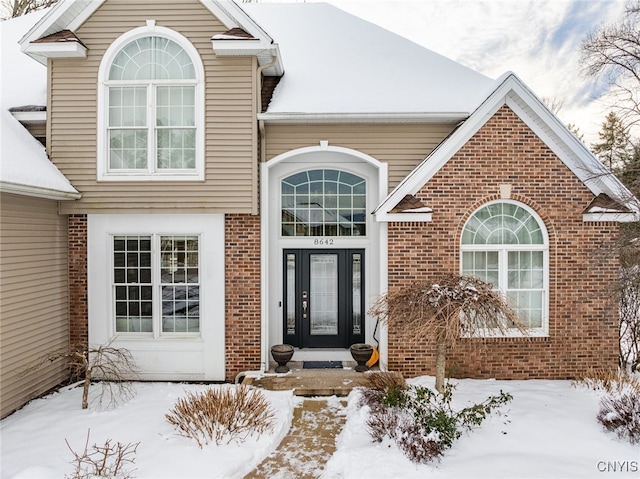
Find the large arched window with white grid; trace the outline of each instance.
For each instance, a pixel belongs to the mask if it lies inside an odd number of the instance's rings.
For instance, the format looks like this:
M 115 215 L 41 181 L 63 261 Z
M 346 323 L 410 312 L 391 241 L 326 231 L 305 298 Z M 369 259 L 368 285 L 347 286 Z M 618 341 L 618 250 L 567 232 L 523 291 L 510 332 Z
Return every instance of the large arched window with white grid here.
M 99 150 L 99 179 L 107 180 L 112 179 L 203 179 L 204 142 L 203 96 L 203 70 L 199 56 L 192 44 L 175 31 L 155 26 L 152 30 L 142 27 L 124 35 L 111 46 L 101 64 L 102 92 L 100 105 L 102 125 L 100 129 L 101 143 Z
M 544 224 L 535 212 L 526 205 L 512 201 L 501 200 L 484 205 L 471 216 L 464 226 L 461 241 L 461 272 L 476 277 L 493 285 L 494 289 L 501 291 L 526 327 L 534 333 L 548 334 L 548 269 L 548 236 Z

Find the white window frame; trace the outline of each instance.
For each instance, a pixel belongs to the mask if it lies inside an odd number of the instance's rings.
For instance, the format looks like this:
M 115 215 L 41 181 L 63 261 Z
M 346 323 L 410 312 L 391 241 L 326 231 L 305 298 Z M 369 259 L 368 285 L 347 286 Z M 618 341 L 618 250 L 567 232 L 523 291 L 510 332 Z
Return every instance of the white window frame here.
M 130 351 L 139 369 L 139 379 L 152 380 L 225 380 L 225 220 L 223 214 L 155 214 L 151 215 L 129 214 L 91 214 L 87 216 L 88 238 L 88 342 L 93 345 L 107 344 Z M 114 235 L 130 236 L 134 235 L 147 236 L 154 234 L 165 236 L 184 235 L 188 233 L 200 236 L 200 334 L 182 334 L 178 333 L 162 334 L 155 337 L 149 333 L 116 333 L 111 290 L 113 270 L 112 239 Z
M 501 199 L 483 204 L 472 213 L 464 224 L 462 230 L 463 231 L 473 216 L 479 211 L 493 204 L 512 204 L 525 210 L 535 219 L 540 227 L 544 241 L 541 245 L 529 244 L 524 245 L 514 244 L 490 244 L 470 245 L 462 243 L 462 234 L 460 241 L 460 253 L 459 257 L 460 273 L 464 275 L 463 262 L 463 253 L 468 252 L 498 252 L 498 279 L 499 283 L 497 288 L 505 298 L 508 290 L 508 253 L 512 251 L 543 252 L 543 268 L 542 323 L 541 327 L 527 329 L 526 334 L 532 336 L 540 336 L 545 337 L 549 335 L 549 239 L 547 230 L 544 223 L 536 212 L 525 204 L 513 200 Z M 512 337 L 523 336 L 521 332 L 514 328 L 513 331 L 509 331 L 507 336 Z M 487 331 L 487 336 L 499 336 L 498 331 Z
M 201 274 L 202 238 L 200 233 L 187 233 L 160 233 L 130 234 L 110 233 L 111 280 L 111 295 L 110 300 L 112 307 L 112 315 L 113 329 L 117 335 L 123 338 L 129 336 L 137 338 L 144 337 L 151 339 L 186 337 L 187 338 L 198 338 L 201 334 L 204 318 L 202 312 L 202 291 Z M 145 237 L 150 237 L 151 245 L 151 274 L 152 306 L 152 332 L 131 332 L 117 331 L 115 306 L 116 296 L 116 284 L 113 279 L 115 269 L 114 258 L 114 238 L 119 237 L 131 238 L 136 236 Z M 181 283 L 163 283 L 161 279 L 162 272 L 161 255 L 162 257 L 161 242 L 162 237 L 179 237 L 182 236 L 194 237 L 198 239 L 198 269 L 199 305 L 199 332 L 164 332 L 162 324 L 163 319 L 162 304 L 163 300 L 162 291 L 163 286 L 171 286 Z M 183 283 L 187 285 L 195 286 L 195 283 Z
M 146 26 L 133 29 L 122 35 L 111 44 L 103 56 L 98 73 L 97 140 L 97 181 L 203 181 L 205 177 L 204 131 L 205 127 L 204 90 L 204 68 L 199 53 L 189 40 L 177 32 L 168 28 L 155 25 L 154 20 L 148 20 Z M 161 80 L 127 81 L 125 86 L 153 86 L 147 89 L 147 118 L 155 118 L 155 87 L 163 85 L 172 86 L 184 86 L 188 83 L 195 85 L 195 169 L 172 169 L 165 171 L 157 168 L 157 149 L 154 124 L 147 123 L 148 139 L 147 168 L 138 170 L 109 170 L 109 133 L 108 129 L 109 101 L 109 86 L 125 85 L 121 82 L 110 82 L 108 78 L 111 65 L 116 56 L 129 42 L 148 36 L 157 36 L 166 38 L 175 42 L 189 55 L 194 66 L 196 77 L 195 81 L 181 81 L 177 84 L 171 81 Z

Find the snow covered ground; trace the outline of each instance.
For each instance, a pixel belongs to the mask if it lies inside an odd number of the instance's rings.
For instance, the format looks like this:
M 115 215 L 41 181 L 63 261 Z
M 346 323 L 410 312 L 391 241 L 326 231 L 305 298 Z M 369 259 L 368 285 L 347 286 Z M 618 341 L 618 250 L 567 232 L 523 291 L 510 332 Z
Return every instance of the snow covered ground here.
M 640 447 L 619 440 L 614 434 L 606 432 L 596 420 L 600 393 L 581 387 L 572 387 L 569 381 L 533 381 L 458 380 L 453 402 L 455 409 L 479 402 L 503 390 L 513 395 L 513 400 L 486 420 L 481 427 L 461 437 L 439 462 L 425 465 L 412 464 L 392 443 L 372 443 L 364 427 L 364 410 L 357 408 L 355 391 L 350 397 L 345 428 L 337 439 L 338 450 L 330 460 L 321 477 L 326 478 L 525 478 L 640 477 Z M 73 472 L 72 455 L 65 443 L 65 438 L 75 451 L 81 452 L 90 429 L 90 444 L 103 445 L 107 439 L 125 444 L 139 442 L 132 478 L 241 478 L 277 447 L 289 428 L 293 409 L 299 400 L 289 392 L 265 392 L 276 413 L 277 425 L 273 432 L 258 438 L 252 437 L 240 444 L 210 445 L 200 450 L 193 440 L 178 435 L 164 417 L 185 392 L 205 389 L 205 385 L 165 383 L 136 383 L 136 397 L 113 410 L 80 409 L 81 388 L 67 388 L 31 403 L 19 411 L 0 422 L 0 477 L 18 479 L 60 479 Z M 410 382 L 433 387 L 433 377 L 421 377 Z

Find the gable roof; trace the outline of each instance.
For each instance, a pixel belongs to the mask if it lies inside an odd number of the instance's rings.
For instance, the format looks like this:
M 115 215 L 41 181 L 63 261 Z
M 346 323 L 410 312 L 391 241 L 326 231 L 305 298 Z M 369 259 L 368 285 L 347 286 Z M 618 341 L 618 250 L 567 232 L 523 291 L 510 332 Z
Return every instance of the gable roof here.
M 244 3 L 241 7 L 278 42 L 286 72 L 276 88 L 267 110 L 259 118 L 268 122 L 329 121 L 333 122 L 366 121 L 442 121 L 457 122 L 467 117 L 488 94 L 493 85 L 493 80 L 409 40 L 328 4 L 320 3 L 292 3 L 288 4 Z
M 398 214 L 390 215 L 398 203 L 408 195 L 415 195 L 503 105 L 507 105 L 561 160 L 583 183 L 596 197 L 604 195 L 626 208 L 626 211 L 606 211 L 584 219 L 603 221 L 636 221 L 640 219 L 640 203 L 631 193 L 591 152 L 532 92 L 515 74 L 508 72 L 496 81 L 496 86 L 492 93 L 483 101 L 467 120 L 439 145 L 393 190 L 374 212 L 379 221 L 399 220 Z M 407 215 L 406 220 L 412 220 Z
M 20 41 L 23 51 L 45 65 L 48 57 L 62 56 L 77 57 L 86 57 L 86 49 L 79 39 L 69 37 L 107 0 L 59 0 L 48 12 L 46 16 L 33 26 Z M 241 9 L 235 2 L 227 0 L 198 0 L 227 27 L 228 31 L 235 32 L 244 31 L 243 35 L 221 35 L 212 37 L 212 46 L 218 55 L 257 55 L 260 65 L 269 65 L 268 74 L 281 75 L 282 69 L 277 45 L 270 36 Z M 60 32 L 67 32 L 65 36 L 66 42 L 59 42 Z
M 1 53 L 0 62 L 0 137 L 4 140 L 0 141 L 0 191 L 49 199 L 75 199 L 81 197 L 77 191 L 48 158 L 44 148 L 14 117 L 9 110 L 24 110 L 26 105 L 31 105 L 30 111 L 43 109 L 46 102 L 46 68 L 20 52 L 18 40 L 33 23 L 46 13 L 37 12 L 21 17 L 0 22 Z

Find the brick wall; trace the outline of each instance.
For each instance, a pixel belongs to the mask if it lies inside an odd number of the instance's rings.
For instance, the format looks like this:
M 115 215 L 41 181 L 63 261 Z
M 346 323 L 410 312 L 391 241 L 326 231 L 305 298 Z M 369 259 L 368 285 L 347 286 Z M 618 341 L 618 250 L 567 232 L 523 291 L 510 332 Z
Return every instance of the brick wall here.
M 260 369 L 260 330 L 261 326 L 260 295 L 260 218 L 256 216 L 237 214 L 225 215 L 225 246 L 226 256 L 225 260 L 226 314 L 225 322 L 226 348 L 226 378 L 232 381 L 239 372 Z
M 613 299 L 609 289 L 616 277 L 617 258 L 611 247 L 618 230 L 616 223 L 583 223 L 582 212 L 594 196 L 508 107 L 502 107 L 416 196 L 434 210 L 432 223 L 393 223 L 389 224 L 389 290 L 417 280 L 435 280 L 441 274 L 459 271 L 460 237 L 465 221 L 482 204 L 500 198 L 499 184 L 512 185 L 511 199 L 522 202 L 534 209 L 544 222 L 549 233 L 550 292 L 549 299 L 549 336 L 544 338 L 494 338 L 486 340 L 461 340 L 456 350 L 448 352 L 447 367 L 453 376 L 485 378 L 569 378 L 593 366 L 614 367 L 617 363 L 617 321 Z M 390 334 L 389 367 L 410 376 L 435 373 L 435 346 L 414 340 L 410 333 L 391 330 Z
M 88 310 L 87 247 L 87 216 L 83 214 L 73 214 L 68 216 L 69 279 L 70 323 L 70 343 L 72 347 L 78 345 L 86 346 L 88 342 Z

